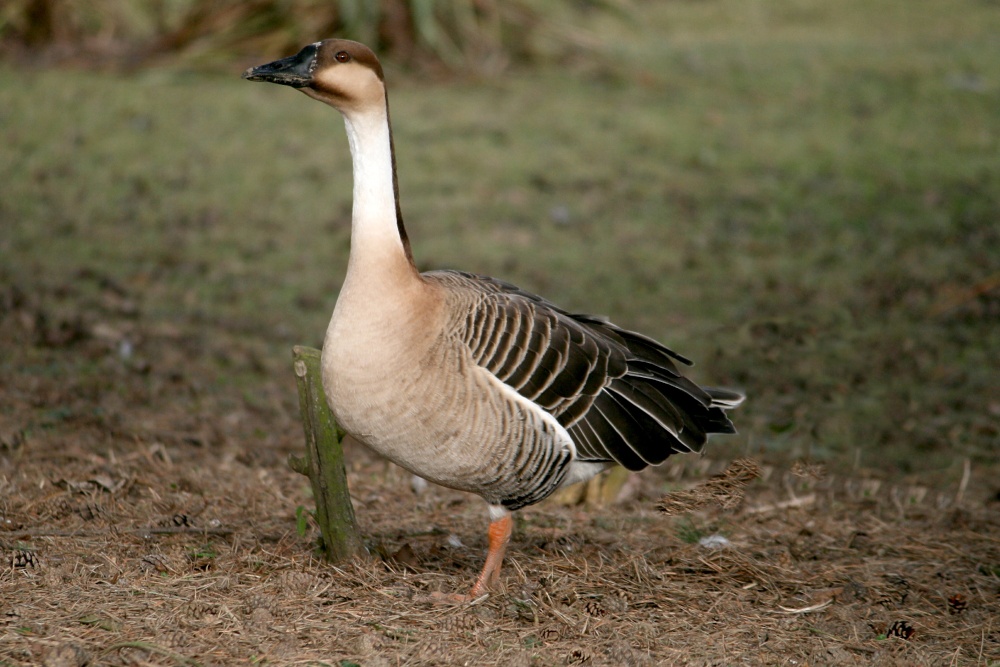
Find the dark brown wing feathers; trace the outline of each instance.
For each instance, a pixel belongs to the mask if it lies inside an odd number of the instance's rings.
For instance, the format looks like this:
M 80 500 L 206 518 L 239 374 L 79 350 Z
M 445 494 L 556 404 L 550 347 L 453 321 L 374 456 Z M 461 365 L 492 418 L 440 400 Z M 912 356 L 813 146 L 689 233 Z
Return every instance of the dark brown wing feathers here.
M 691 364 L 689 360 L 643 335 L 620 328 L 600 317 L 569 313 L 543 299 L 507 283 L 492 278 L 454 271 L 424 273 L 426 278 L 475 296 L 464 329 L 464 337 L 475 362 L 554 416 L 575 441 L 579 460 L 616 462 L 633 471 L 661 463 L 673 452 L 700 451 L 709 433 L 732 433 L 736 431 L 723 411 L 742 402 L 742 394 L 727 390 L 701 387 L 680 374 L 675 363 Z

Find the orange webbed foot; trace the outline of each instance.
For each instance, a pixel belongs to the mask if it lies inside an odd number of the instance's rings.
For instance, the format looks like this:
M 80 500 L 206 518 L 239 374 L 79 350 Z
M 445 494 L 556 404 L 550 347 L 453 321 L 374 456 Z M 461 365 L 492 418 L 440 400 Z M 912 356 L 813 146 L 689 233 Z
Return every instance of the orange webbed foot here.
M 502 507 L 491 506 L 490 511 L 492 519 L 489 529 L 488 536 L 489 544 L 487 556 L 483 569 L 469 593 L 465 595 L 436 592 L 431 594 L 431 599 L 437 604 L 451 603 L 460 604 L 472 602 L 479 599 L 488 594 L 487 589 L 498 581 L 500 571 L 508 542 L 511 536 L 513 524 L 511 513 Z

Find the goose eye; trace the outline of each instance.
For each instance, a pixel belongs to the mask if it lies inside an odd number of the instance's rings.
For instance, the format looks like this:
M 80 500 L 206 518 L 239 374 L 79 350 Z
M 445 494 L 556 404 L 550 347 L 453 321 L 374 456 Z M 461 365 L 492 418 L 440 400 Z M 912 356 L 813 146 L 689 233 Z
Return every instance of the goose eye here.
M 350 54 L 345 51 L 341 51 L 335 54 L 335 59 L 341 63 L 345 63 L 350 62 L 351 58 Z

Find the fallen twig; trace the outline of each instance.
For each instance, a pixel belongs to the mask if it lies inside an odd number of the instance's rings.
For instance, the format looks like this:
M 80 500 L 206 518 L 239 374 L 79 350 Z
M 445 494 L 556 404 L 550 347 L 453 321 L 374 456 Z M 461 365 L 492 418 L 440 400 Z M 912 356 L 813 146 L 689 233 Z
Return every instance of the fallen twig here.
M 800 608 L 788 608 L 778 604 L 778 608 L 785 613 L 796 614 L 802 614 L 809 613 L 823 609 L 833 603 L 833 597 L 823 602 Z
M 88 530 L 84 531 L 41 529 L 22 529 L 8 533 L 15 539 L 45 537 L 92 538 L 118 534 L 145 536 L 152 535 L 205 535 L 227 537 L 237 532 L 234 528 L 202 528 L 186 526 L 172 527 L 154 527 L 127 529 L 111 528 L 103 530 Z M 255 535 L 257 540 L 269 542 L 278 542 L 283 539 L 284 535 L 269 534 Z
M 127 641 L 114 644 L 106 649 L 106 653 L 126 648 L 132 648 L 146 651 L 167 657 L 183 665 L 189 665 L 192 667 L 200 667 L 202 663 L 192 658 L 189 658 L 164 647 L 144 641 Z
M 755 514 L 787 509 L 801 507 L 813 504 L 816 500 L 816 494 L 809 494 L 804 496 L 800 496 L 787 500 L 759 506 L 747 508 L 745 511 L 749 514 Z

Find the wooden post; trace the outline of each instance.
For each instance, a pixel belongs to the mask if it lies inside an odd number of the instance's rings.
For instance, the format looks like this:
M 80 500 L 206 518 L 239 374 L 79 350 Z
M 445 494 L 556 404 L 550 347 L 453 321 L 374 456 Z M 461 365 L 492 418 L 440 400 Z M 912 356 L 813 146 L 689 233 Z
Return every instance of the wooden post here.
M 327 559 L 334 562 L 352 558 L 365 552 L 357 527 L 348 487 L 341 443 L 344 433 L 337 425 L 327 403 L 321 380 L 320 350 L 296 345 L 293 349 L 293 365 L 296 378 L 306 445 L 305 458 L 289 455 L 289 464 L 292 469 L 309 477 L 316 505 L 315 517 L 320 527 L 323 551 Z

